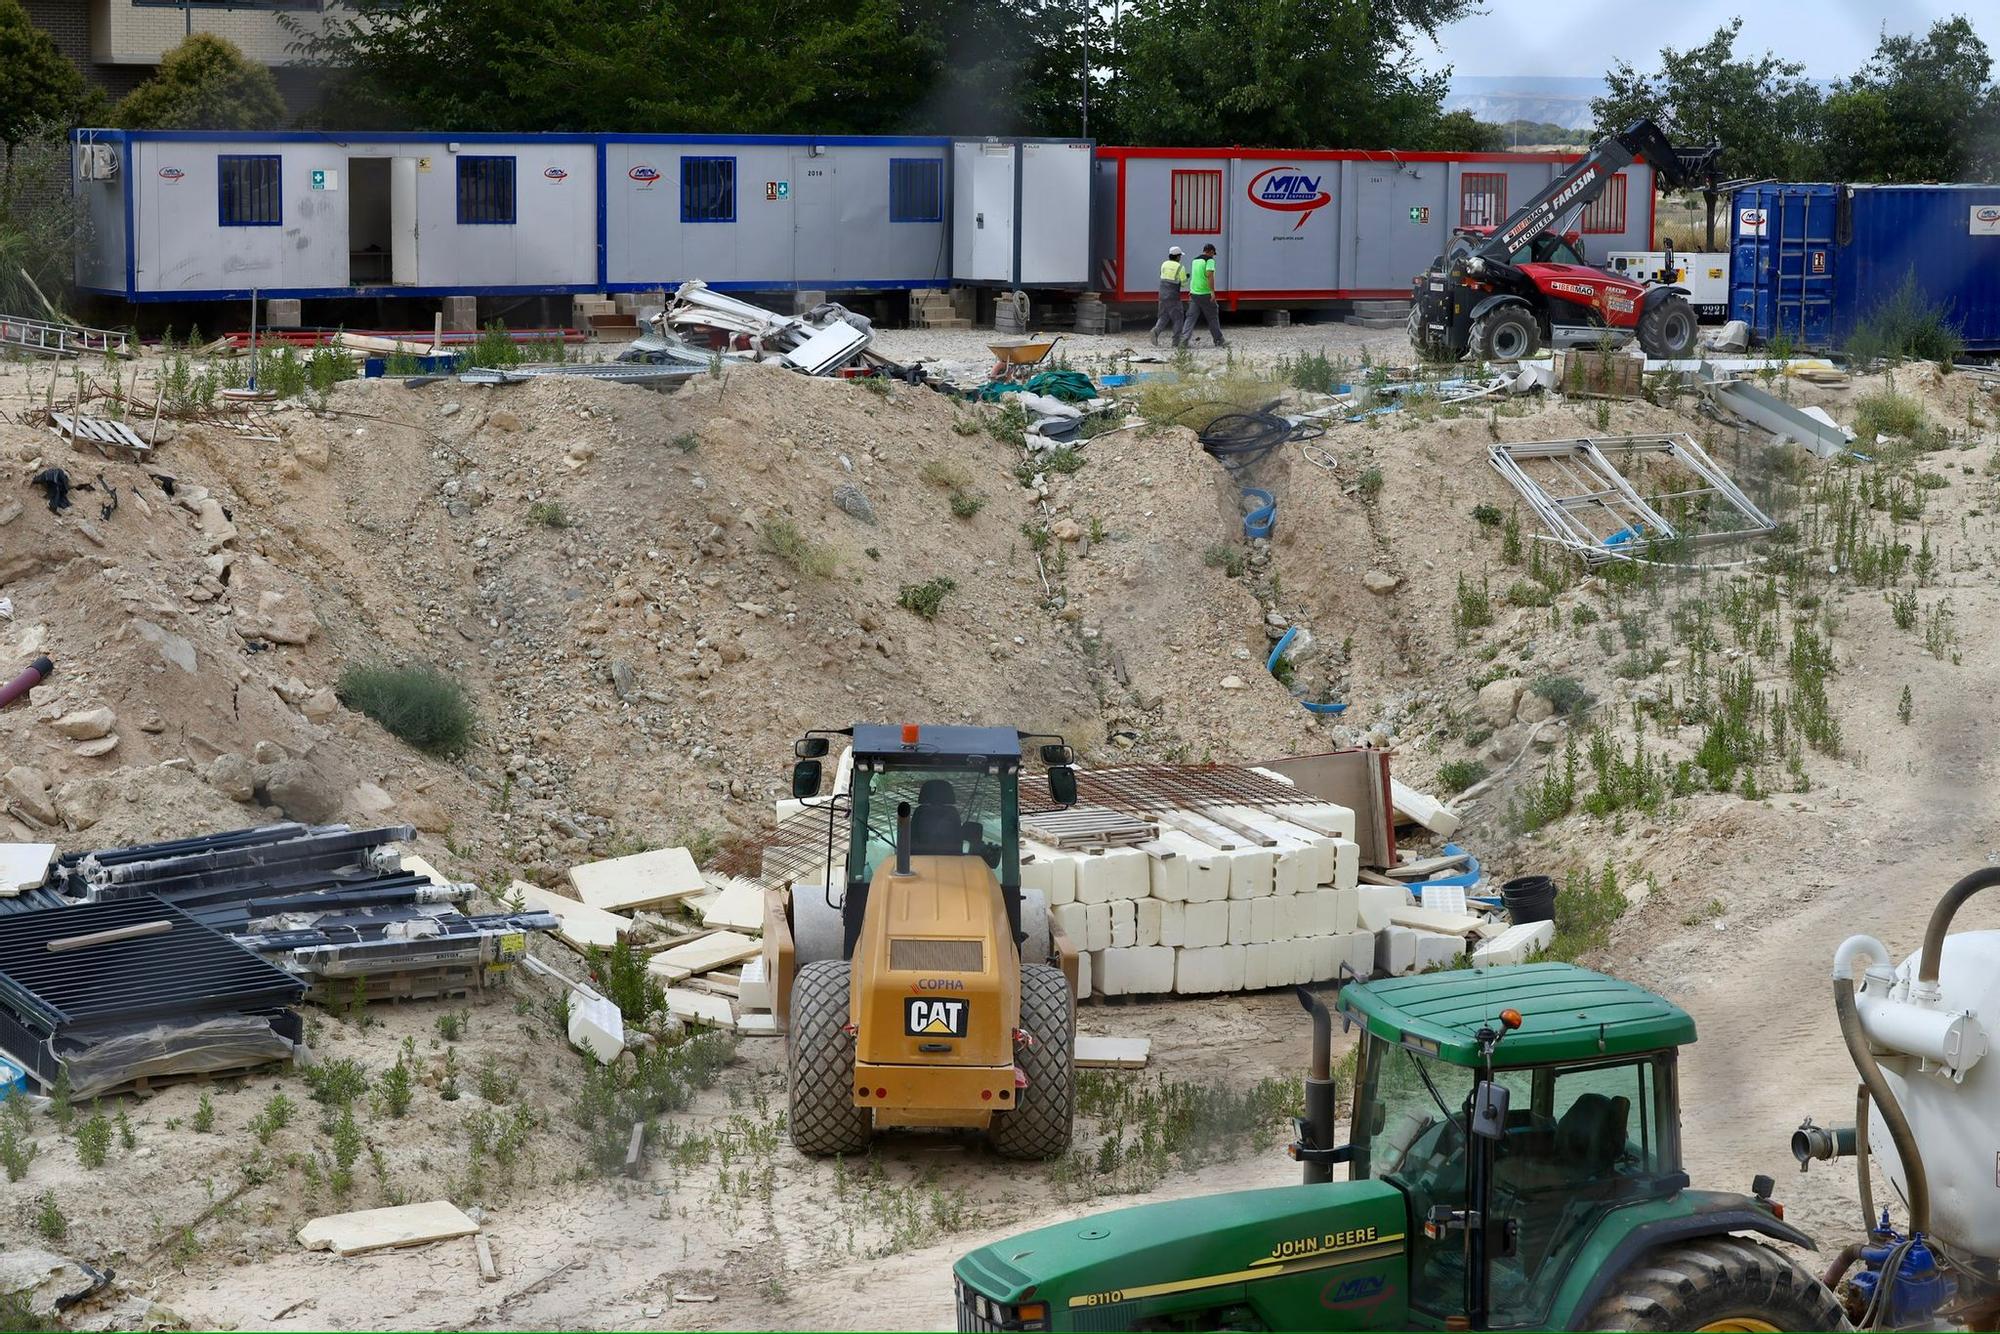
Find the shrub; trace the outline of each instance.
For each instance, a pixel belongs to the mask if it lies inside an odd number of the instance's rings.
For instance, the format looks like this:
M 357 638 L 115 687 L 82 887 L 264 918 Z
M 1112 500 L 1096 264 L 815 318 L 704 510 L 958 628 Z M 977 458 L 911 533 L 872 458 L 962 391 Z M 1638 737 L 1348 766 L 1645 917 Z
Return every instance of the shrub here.
M 1530 690 L 1550 703 L 1558 715 L 1567 715 L 1582 712 L 1595 701 L 1592 693 L 1572 677 L 1558 675 L 1544 675 L 1536 678 L 1530 684 Z
M 956 588 L 955 581 L 947 576 L 939 576 L 922 583 L 903 585 L 899 591 L 898 605 L 928 621 L 935 620 L 945 597 Z
M 955 517 L 967 519 L 974 517 L 982 510 L 986 502 L 984 498 L 974 493 L 962 490 L 955 490 L 950 493 L 949 501 L 951 512 Z
M 76 1130 L 75 1139 L 79 1161 L 87 1168 L 95 1169 L 103 1166 L 109 1150 L 112 1128 L 111 1123 L 100 1113 L 95 1113 Z
M 1509 604 L 1515 606 L 1548 607 L 1552 601 L 1552 593 L 1542 584 L 1527 580 L 1516 580 L 1509 587 L 1506 594 Z
M 523 360 L 522 349 L 510 335 L 505 324 L 496 319 L 483 326 L 479 335 L 467 351 L 462 364 L 467 368 L 505 368 L 520 365 Z
M 377 1087 L 383 1109 L 393 1118 L 402 1118 L 407 1112 L 413 1100 L 414 1083 L 411 1071 L 404 1057 L 399 1054 L 396 1063 L 378 1078 Z
M 1296 388 L 1311 392 L 1331 394 L 1347 372 L 1345 362 L 1334 362 L 1322 348 L 1319 352 L 1300 353 L 1296 359 L 1279 358 L 1274 367 L 1275 373 Z
M 1592 877 L 1588 872 L 1575 871 L 1566 877 L 1555 902 L 1555 937 L 1545 956 L 1571 961 L 1584 953 L 1601 948 L 1608 942 L 1610 927 L 1628 910 L 1629 901 L 1618 880 L 1614 867 L 1607 862 L 1600 876 Z
M 457 680 L 432 665 L 356 664 L 345 668 L 335 688 L 342 703 L 367 715 L 395 736 L 419 750 L 442 756 L 458 756 L 469 747 L 476 725 L 469 694 Z
M 198 1106 L 192 1118 L 192 1128 L 198 1133 L 211 1133 L 214 1127 L 216 1113 L 212 1096 L 204 1091 L 200 1098 Z
M 805 537 L 789 519 L 774 518 L 766 522 L 760 535 L 762 549 L 780 560 L 802 575 L 818 578 L 831 577 L 837 566 L 837 559 L 832 550 Z
M 667 1008 L 663 985 L 648 971 L 648 959 L 627 940 L 620 939 L 608 950 L 592 947 L 587 952 L 590 975 L 598 990 L 618 1007 L 625 1022 L 636 1027 L 646 1025 L 653 1016 Z
M 349 1104 L 366 1089 L 368 1081 L 365 1070 L 358 1061 L 351 1058 L 332 1058 L 305 1068 L 304 1073 L 314 1099 L 329 1107 L 343 1107 Z
M 1247 561 L 1244 553 L 1235 546 L 1225 543 L 1214 543 L 1205 550 L 1203 558 L 1206 567 L 1223 569 L 1227 577 L 1234 578 L 1240 577 L 1247 570 Z
M 1448 794 L 1455 794 L 1473 786 L 1487 777 L 1489 773 L 1488 766 L 1476 760 L 1453 760 L 1439 767 L 1436 783 Z
M 552 529 L 564 529 L 574 526 L 574 521 L 560 503 L 552 501 L 537 501 L 530 506 L 527 515 L 528 520 L 531 524 Z
M 261 1145 L 268 1145 L 275 1133 L 290 1122 L 295 1106 L 284 1093 L 276 1093 L 269 1098 L 262 1109 L 250 1123 L 250 1128 Z
M 1456 620 L 1460 629 L 1472 629 L 1490 626 L 1494 620 L 1490 595 L 1483 578 L 1478 586 L 1472 585 L 1462 573 L 1458 578 Z
M 1872 446 L 1878 435 L 1900 437 L 1914 442 L 1923 438 L 1930 428 L 1922 406 L 1916 398 L 1891 389 L 1882 389 L 1862 396 L 1856 403 L 1855 431 L 1863 445 Z
M 1076 449 L 1068 446 L 1060 446 L 1043 452 L 1039 460 L 1040 468 L 1047 473 L 1059 475 L 1073 475 L 1084 467 L 1086 460 L 1084 455 Z
M 37 1198 L 37 1205 L 34 1217 L 34 1225 L 37 1232 L 49 1241 L 61 1242 L 67 1237 L 68 1220 L 58 1205 L 53 1192 L 44 1191 Z
M 1482 527 L 1495 528 L 1501 526 L 1505 518 L 1504 514 L 1498 507 L 1491 504 L 1482 503 L 1472 507 L 1471 518 Z
M 1356 482 L 1362 497 L 1372 500 L 1379 495 L 1385 484 L 1385 478 L 1380 468 L 1370 467 L 1362 472 Z
M 7 1180 L 11 1183 L 21 1181 L 38 1151 L 38 1146 L 24 1138 L 10 1119 L 0 1126 L 0 1168 L 4 1168 Z
M 1859 361 L 1915 359 L 1951 363 L 1965 348 L 1958 325 L 1950 319 L 1946 307 L 1929 302 L 1919 288 L 1912 269 L 1895 292 L 1880 301 L 1848 336 L 1844 350 Z

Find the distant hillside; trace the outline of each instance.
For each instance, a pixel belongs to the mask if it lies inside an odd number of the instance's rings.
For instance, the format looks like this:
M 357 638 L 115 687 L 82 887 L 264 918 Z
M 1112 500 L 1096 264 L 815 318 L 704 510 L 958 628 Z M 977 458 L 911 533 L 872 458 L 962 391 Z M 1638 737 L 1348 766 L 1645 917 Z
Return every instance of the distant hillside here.
M 1568 131 L 1588 131 L 1593 125 L 1589 101 L 1605 92 L 1604 82 L 1599 78 L 1555 76 L 1454 76 L 1444 103 L 1445 111 L 1465 109 L 1482 121 L 1498 124 L 1520 121 L 1558 127 Z

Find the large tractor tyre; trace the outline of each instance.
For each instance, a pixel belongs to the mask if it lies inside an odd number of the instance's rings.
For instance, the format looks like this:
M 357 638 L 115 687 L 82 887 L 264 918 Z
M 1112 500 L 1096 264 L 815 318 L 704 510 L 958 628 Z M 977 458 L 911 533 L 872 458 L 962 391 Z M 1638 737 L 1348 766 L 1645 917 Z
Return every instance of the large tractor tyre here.
M 1661 299 L 1643 314 L 1638 327 L 1638 340 L 1642 350 L 1649 358 L 1678 359 L 1688 357 L 1695 347 L 1698 331 L 1698 322 L 1694 310 L 1687 300 L 1677 295 L 1670 295 Z
M 1407 332 L 1413 351 L 1420 362 L 1439 359 L 1442 354 L 1442 344 L 1430 335 L 1421 306 L 1418 302 L 1412 301 L 1407 320 Z
M 1052 939 L 1049 911 L 1043 891 L 1025 887 L 1021 892 L 1021 925 L 1025 938 L 1019 947 L 1022 965 L 1037 965 L 1049 962 L 1052 954 Z
M 1022 969 L 1021 1028 L 1036 1040 L 1019 1051 L 1018 1064 L 1028 1080 L 1012 1110 L 995 1113 L 990 1132 L 991 1145 L 1003 1157 L 1027 1160 L 1051 1160 L 1067 1153 L 1072 1143 L 1074 1106 L 1074 1047 L 1073 1004 L 1066 978 L 1058 968 L 1031 964 Z
M 819 961 L 800 967 L 794 983 L 787 1037 L 790 1137 L 795 1148 L 810 1155 L 856 1154 L 867 1150 L 873 1128 L 869 1111 L 854 1104 L 855 1040 L 843 1030 L 849 1019 L 850 967 L 845 961 Z
M 1480 361 L 1511 362 L 1533 357 L 1540 347 L 1540 331 L 1534 316 L 1523 305 L 1509 304 L 1487 312 L 1472 323 L 1469 336 L 1469 347 L 1472 355 Z
M 1715 1236 L 1664 1247 L 1642 1257 L 1635 1265 L 1618 1276 L 1615 1288 L 1592 1309 L 1584 1328 L 1611 1331 L 1843 1331 L 1853 1329 L 1840 1303 L 1823 1285 L 1776 1250 L 1758 1240 L 1728 1236 Z
M 792 929 L 796 964 L 801 965 L 825 961 L 840 961 L 845 958 L 843 917 L 841 909 L 828 905 L 825 885 L 816 882 L 795 885 L 792 891 Z

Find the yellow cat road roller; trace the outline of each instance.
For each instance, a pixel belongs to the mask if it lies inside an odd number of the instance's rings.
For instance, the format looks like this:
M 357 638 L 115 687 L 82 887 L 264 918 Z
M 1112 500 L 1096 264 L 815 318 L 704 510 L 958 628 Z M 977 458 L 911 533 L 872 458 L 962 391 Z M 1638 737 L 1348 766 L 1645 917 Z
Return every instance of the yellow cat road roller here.
M 1021 889 L 1019 820 L 1023 746 L 1038 741 L 1052 803 L 1066 807 L 1076 800 L 1073 754 L 1064 742 L 998 727 L 858 724 L 848 729 L 811 731 L 796 744 L 792 793 L 827 818 L 827 871 L 769 898 L 766 948 L 779 1015 L 786 1025 L 791 1137 L 797 1149 L 816 1156 L 863 1152 L 878 1128 L 941 1127 L 981 1130 L 1004 1157 L 1045 1160 L 1068 1152 L 1073 1123 L 1076 950 L 1052 927 L 1041 893 Z M 835 736 L 851 742 L 851 768 L 845 789 L 822 799 L 823 765 Z

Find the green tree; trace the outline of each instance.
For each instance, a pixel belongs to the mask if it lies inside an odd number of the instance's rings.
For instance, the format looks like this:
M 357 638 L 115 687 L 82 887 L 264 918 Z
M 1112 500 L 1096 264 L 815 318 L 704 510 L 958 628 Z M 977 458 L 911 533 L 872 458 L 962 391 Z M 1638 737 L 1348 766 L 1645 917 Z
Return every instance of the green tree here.
M 1990 85 L 1991 53 L 1963 16 L 1936 21 L 1924 36 L 1884 34 L 1872 58 L 1851 78 L 1837 83 L 1827 100 L 1826 123 L 1831 167 L 1838 179 L 1862 181 L 1955 181 L 2000 166 L 2000 92 Z
M 17 0 L 0 0 L 0 95 L 0 137 L 10 166 L 15 148 L 46 131 L 53 123 L 67 125 L 86 118 L 101 110 L 102 97 L 89 88 L 75 66 L 62 55 L 51 37 L 33 24 Z
M 804 6 L 782 0 L 675 0 L 641 5 L 621 0 L 405 0 L 353 0 L 315 34 L 293 24 L 297 51 L 337 72 L 319 118 L 329 124 L 442 130 L 557 131 L 868 131 L 896 124 L 925 94 L 927 46 L 890 0 L 857 0 L 840 6 Z
M 1730 176 L 1797 179 L 1815 174 L 1822 99 L 1816 87 L 1804 77 L 1804 67 L 1768 52 L 1757 58 L 1736 58 L 1734 47 L 1743 22 L 1738 17 L 1721 25 L 1705 44 L 1682 51 L 1662 47 L 1657 71 L 1643 74 L 1622 60 L 1606 75 L 1607 95 L 1592 100 L 1592 110 L 1599 135 L 1619 131 L 1641 116 L 1655 120 L 1675 143 L 1722 145 L 1725 172 Z
M 1417 64 L 1412 41 L 1471 10 L 1474 0 L 1126 0 L 1118 33 L 1116 122 L 1120 135 L 1138 144 L 1227 143 L 1320 147 L 1393 148 L 1428 142 L 1438 131 L 1449 71 L 1426 72 Z
M 1077 136 L 1083 127 L 1086 66 L 1090 66 L 1089 123 L 1092 136 L 1104 140 L 1114 112 L 1104 85 L 1112 79 L 1113 35 L 1108 15 L 1093 5 L 1079 5 L 1073 0 L 906 0 L 902 7 L 904 29 L 922 46 L 924 96 L 910 107 L 902 126 L 914 132 L 963 135 Z
M 214 34 L 196 33 L 165 53 L 155 74 L 128 94 L 116 107 L 117 122 L 126 128 L 267 130 L 280 127 L 287 112 L 269 68 L 247 59 L 233 43 Z
M 1508 146 L 1508 134 L 1502 126 L 1478 120 L 1470 111 L 1460 109 L 1442 115 L 1424 142 L 1419 146 L 1429 151 L 1452 152 L 1488 152 L 1505 150 Z

